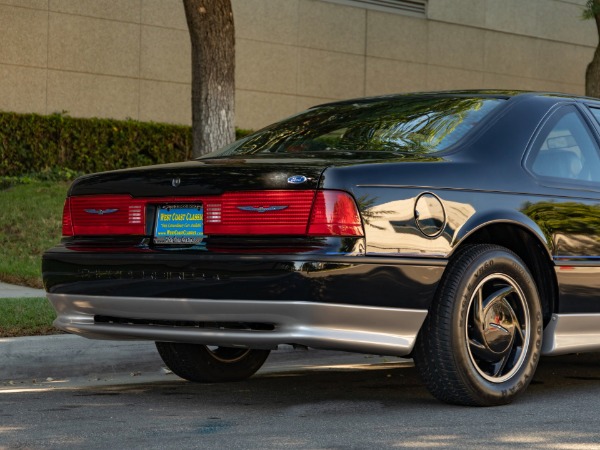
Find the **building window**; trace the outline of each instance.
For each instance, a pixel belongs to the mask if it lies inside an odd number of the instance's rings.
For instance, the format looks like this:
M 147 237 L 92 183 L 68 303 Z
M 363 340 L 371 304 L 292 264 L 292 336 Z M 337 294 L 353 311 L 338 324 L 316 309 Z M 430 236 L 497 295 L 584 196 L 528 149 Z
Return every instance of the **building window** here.
M 356 7 L 392 13 L 404 14 L 422 18 L 426 17 L 426 12 L 427 0 L 322 0 L 327 2 Z

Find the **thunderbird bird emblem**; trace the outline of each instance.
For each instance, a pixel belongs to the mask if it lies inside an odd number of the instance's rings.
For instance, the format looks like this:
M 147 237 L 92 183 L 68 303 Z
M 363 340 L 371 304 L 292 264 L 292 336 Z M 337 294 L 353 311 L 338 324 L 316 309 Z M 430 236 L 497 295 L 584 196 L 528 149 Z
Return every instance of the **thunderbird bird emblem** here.
M 87 213 L 92 214 L 101 215 L 110 214 L 118 211 L 118 209 L 85 209 L 84 211 Z
M 266 207 L 262 206 L 258 207 L 248 206 L 237 206 L 237 209 L 244 211 L 249 211 L 261 213 L 264 213 L 268 211 L 275 211 L 282 210 L 288 208 L 288 206 L 286 205 L 279 205 L 275 206 L 268 206 Z

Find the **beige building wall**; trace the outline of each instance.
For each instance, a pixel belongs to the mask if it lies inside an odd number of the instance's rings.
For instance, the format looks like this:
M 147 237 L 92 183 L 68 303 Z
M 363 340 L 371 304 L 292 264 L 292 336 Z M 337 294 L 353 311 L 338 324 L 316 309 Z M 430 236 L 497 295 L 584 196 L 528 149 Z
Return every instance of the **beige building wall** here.
M 424 90 L 494 88 L 550 90 L 583 95 L 585 69 L 598 42 L 594 22 L 580 20 L 584 0 L 429 0 L 426 19 L 344 5 L 344 0 L 233 0 L 236 31 L 236 122 L 240 128 L 257 128 L 315 104 L 352 97 Z M 182 0 L 0 0 L 0 110 L 46 114 L 67 111 L 71 116 L 128 118 L 190 124 L 190 47 Z

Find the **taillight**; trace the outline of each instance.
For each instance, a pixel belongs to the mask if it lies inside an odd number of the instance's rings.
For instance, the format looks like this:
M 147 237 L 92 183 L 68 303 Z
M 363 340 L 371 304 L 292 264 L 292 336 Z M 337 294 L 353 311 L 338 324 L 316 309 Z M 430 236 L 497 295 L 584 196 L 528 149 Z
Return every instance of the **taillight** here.
M 204 208 L 205 234 L 232 235 L 305 235 L 314 194 L 313 190 L 299 191 L 271 191 L 230 192 L 213 199 L 207 199 Z
M 363 236 L 362 225 L 356 204 L 353 199 L 348 193 L 340 191 L 324 190 L 315 192 L 316 194 L 308 227 L 308 235 L 315 236 Z
M 355 201 L 347 192 L 328 190 L 315 191 L 311 190 L 294 191 L 286 190 L 261 191 L 229 192 L 218 196 L 151 198 L 136 199 L 128 195 L 91 195 L 70 197 L 66 200 L 63 215 L 63 236 L 121 235 L 145 235 L 147 222 L 146 214 L 147 206 L 156 205 L 196 204 L 203 206 L 204 222 L 204 235 L 260 235 L 363 236 L 363 231 L 361 221 Z
M 73 236 L 74 234 L 73 230 L 71 213 L 70 204 L 70 200 L 71 199 L 67 198 L 64 203 L 63 209 L 62 222 L 62 236 Z
M 72 230 L 73 235 L 145 235 L 145 201 L 133 198 L 129 195 L 95 195 L 93 196 L 76 196 L 69 199 Z

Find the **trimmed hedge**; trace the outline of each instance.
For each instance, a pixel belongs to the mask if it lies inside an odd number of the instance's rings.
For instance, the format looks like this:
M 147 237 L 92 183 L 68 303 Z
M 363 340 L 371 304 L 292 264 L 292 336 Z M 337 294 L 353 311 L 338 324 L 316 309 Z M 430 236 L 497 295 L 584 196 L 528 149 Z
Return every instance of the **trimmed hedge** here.
M 47 116 L 1 112 L 0 117 L 0 175 L 11 176 L 68 169 L 81 174 L 150 164 L 185 160 L 191 158 L 191 127 L 173 125 L 104 119 L 90 119 L 74 118 L 59 114 Z
M 72 118 L 63 114 L 44 116 L 36 114 L 20 114 L 0 111 L 0 176 L 9 177 L 43 173 L 88 173 L 154 164 L 181 161 L 191 158 L 191 127 L 185 126 L 128 120 Z M 248 134 L 248 130 L 237 130 L 238 137 Z

